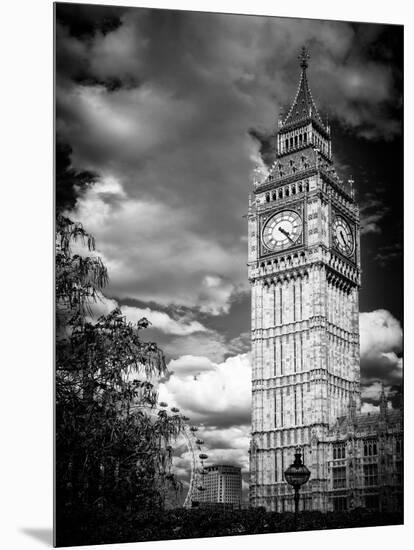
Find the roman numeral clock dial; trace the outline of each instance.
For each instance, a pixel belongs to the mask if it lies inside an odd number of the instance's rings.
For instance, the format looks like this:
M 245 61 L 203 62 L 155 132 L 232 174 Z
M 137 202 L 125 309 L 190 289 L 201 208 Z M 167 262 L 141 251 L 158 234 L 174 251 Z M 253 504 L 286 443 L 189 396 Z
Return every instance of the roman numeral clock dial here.
M 336 248 L 344 255 L 348 257 L 351 256 L 354 250 L 354 241 L 353 234 L 351 228 L 347 222 L 343 218 L 339 216 L 335 218 L 333 225 L 333 241 Z
M 296 211 L 286 210 L 277 213 L 268 220 L 263 229 L 262 238 L 263 243 L 266 248 L 272 251 L 278 251 L 286 249 L 296 244 L 302 232 L 302 219 Z

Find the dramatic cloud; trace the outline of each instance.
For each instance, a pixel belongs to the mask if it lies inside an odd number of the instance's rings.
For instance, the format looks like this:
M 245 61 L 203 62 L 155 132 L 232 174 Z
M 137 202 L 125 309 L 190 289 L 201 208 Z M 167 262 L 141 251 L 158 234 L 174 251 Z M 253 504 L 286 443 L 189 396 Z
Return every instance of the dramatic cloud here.
M 173 360 L 168 364 L 168 368 L 171 373 L 177 376 L 185 376 L 192 375 L 196 381 L 199 374 L 202 372 L 215 370 L 215 365 L 207 357 L 201 357 L 186 355 L 174 360 Z
M 245 353 L 251 350 L 251 336 L 250 332 L 244 332 L 237 337 L 232 339 L 228 344 L 228 349 L 230 354 L 236 354 Z
M 106 291 L 120 298 L 134 298 L 144 301 L 154 301 L 162 305 L 178 304 L 197 307 L 203 312 L 218 314 L 228 310 L 230 296 L 237 288 L 246 285 L 243 265 L 244 247 L 237 243 L 227 247 L 208 235 L 199 234 L 197 224 L 198 217 L 192 212 L 178 206 L 168 207 L 159 202 L 128 198 L 118 181 L 106 179 L 86 191 L 78 200 L 76 208 L 70 214 L 73 219 L 84 222 L 89 231 L 98 236 L 99 250 L 110 272 L 110 285 Z
M 228 353 L 228 347 L 223 336 L 214 330 L 207 332 L 195 333 L 189 336 L 183 337 L 177 337 L 170 339 L 162 344 L 163 349 L 169 357 L 178 358 L 184 355 L 192 355 L 203 356 L 214 362 L 221 362 Z
M 297 85 L 299 68 L 293 57 L 303 43 L 308 43 L 312 51 L 310 78 L 315 97 L 322 110 L 329 106 L 332 115 L 345 126 L 372 137 L 389 137 L 399 131 L 388 111 L 399 99 L 389 66 L 366 57 L 367 48 L 380 36 L 382 27 L 374 25 L 352 26 L 348 23 L 135 9 L 110 12 L 111 25 L 102 32 L 102 13 L 97 11 L 97 31 L 90 32 L 91 16 L 87 18 L 86 34 L 76 35 L 67 28 L 74 22 L 63 10 L 57 26 L 57 132 L 60 139 L 72 146 L 72 164 L 75 169 L 95 171 L 101 176 L 104 187 L 97 185 L 82 195 L 71 215 L 84 223 L 97 239 L 111 276 L 108 295 L 121 299 L 130 298 L 167 305 L 180 304 L 216 315 L 228 311 L 231 294 L 246 286 L 246 244 L 242 238 L 246 232 L 243 216 L 246 212 L 250 175 L 255 165 L 263 166 L 259 151 L 261 144 L 250 136 L 252 127 L 266 135 L 274 131 L 277 112 L 291 103 Z M 368 231 L 377 231 L 378 220 L 372 218 L 366 225 Z M 108 181 L 116 182 L 114 189 L 108 190 Z
M 173 319 L 163 312 L 154 311 L 149 308 L 144 309 L 127 306 L 122 306 L 121 310 L 129 321 L 135 322 L 144 317 L 150 320 L 151 325 L 156 328 L 167 334 L 185 336 L 196 332 L 207 331 L 207 329 L 197 321 L 192 321 L 187 323 L 180 320 L 178 321 Z
M 199 368 L 201 361 L 199 357 L 180 359 L 176 365 L 185 362 L 185 368 L 173 375 L 164 383 L 160 385 L 159 392 L 160 399 L 178 407 L 195 422 L 220 428 L 225 428 L 250 423 L 251 391 L 251 374 L 250 359 L 248 353 L 228 358 L 223 362 L 211 366 L 215 367 L 204 370 Z M 170 366 L 174 371 L 174 361 Z M 204 362 L 204 366 L 209 364 Z
M 152 310 L 149 308 L 141 308 L 122 305 L 121 307 L 116 300 L 111 299 L 101 296 L 97 302 L 91 304 L 91 318 L 95 320 L 102 315 L 108 315 L 110 312 L 119 307 L 126 320 L 136 324 L 140 319 L 145 318 L 149 320 L 151 328 L 156 329 L 165 334 L 176 336 L 187 336 L 194 333 L 205 332 L 209 332 L 202 324 L 197 321 L 188 321 L 184 318 L 178 319 L 174 319 L 164 312 Z
M 402 375 L 402 329 L 399 321 L 392 316 L 391 313 L 385 310 L 376 310 L 374 311 L 360 314 L 360 346 L 361 368 L 361 381 L 364 386 L 371 386 L 370 390 L 366 389 L 362 391 L 378 391 L 379 386 L 378 381 L 381 380 L 388 386 L 395 384 L 400 386 Z
M 249 456 L 248 452 L 250 440 L 250 427 L 249 425 L 235 427 L 222 429 L 200 427 L 199 431 L 196 433 L 196 437 L 200 437 L 204 442 L 201 448 L 203 452 L 207 454 L 208 458 L 205 462 L 206 465 L 211 464 L 228 464 L 240 467 L 242 471 L 242 489 L 245 494 L 248 489 Z M 183 437 L 179 437 L 174 444 L 174 456 L 173 461 L 175 473 L 183 484 L 184 488 L 183 493 L 180 495 L 182 503 L 188 490 L 192 459 L 193 458 Z M 198 461 L 198 451 L 195 451 L 196 464 Z
M 390 245 L 386 245 L 379 247 L 378 252 L 375 256 L 375 260 L 379 262 L 379 264 L 383 267 L 395 260 L 401 260 L 403 252 L 403 247 L 401 242 L 396 242 Z
M 361 397 L 365 404 L 369 404 L 378 403 L 383 385 L 379 382 L 375 382 L 370 385 L 363 387 L 361 393 Z
M 190 417 L 190 424 L 200 428 L 196 435 L 204 441 L 202 449 L 208 456 L 207 464 L 230 464 L 240 467 L 246 477 L 249 467 L 250 419 L 251 374 L 250 359 L 248 353 L 229 358 L 221 363 L 215 363 L 205 357 L 186 355 L 172 361 L 167 365 L 171 375 L 159 385 L 159 400 L 168 403 L 169 407 L 176 406 L 184 414 Z M 174 469 L 187 490 L 188 487 L 192 456 L 187 445 L 180 438 L 175 444 Z
M 209 458 L 207 459 L 214 464 L 229 464 L 241 467 L 243 473 L 249 472 L 249 457 L 248 453 L 250 441 L 250 426 L 242 426 L 240 427 L 234 427 L 226 429 L 218 429 L 202 430 L 201 434 L 205 443 L 205 448 Z M 210 438 L 210 433 L 214 433 L 213 437 Z
M 361 408 L 361 413 L 365 414 L 378 413 L 379 411 L 379 406 L 376 406 L 368 402 L 363 402 Z
M 108 268 L 110 279 L 105 298 L 94 306 L 94 317 L 107 313 L 119 305 L 130 322 L 147 317 L 153 325 L 143 335 L 159 343 L 167 357 L 169 373 L 159 384 L 159 399 L 177 407 L 199 427 L 210 463 L 221 462 L 239 465 L 247 476 L 251 402 L 251 380 L 249 319 L 250 299 L 247 278 L 247 237 L 246 216 L 253 169 L 265 173 L 275 151 L 268 136 L 274 132 L 280 112 L 285 113 L 295 95 L 300 70 L 295 56 L 305 42 L 311 49 L 309 80 L 317 105 L 343 132 L 359 137 L 356 147 L 367 140 L 390 140 L 401 133 L 398 111 L 401 100 L 392 63 L 371 55 L 385 27 L 324 21 L 236 16 L 140 9 L 64 7 L 58 5 L 56 103 L 58 140 L 71 146 L 71 174 L 82 171 L 83 176 L 61 193 L 67 216 L 79 221 L 96 237 L 98 252 Z M 392 396 L 401 384 L 402 358 L 401 324 L 387 311 L 378 309 L 361 315 L 361 358 L 363 411 L 376 411 L 381 379 Z M 361 193 L 361 232 L 372 240 L 386 235 L 384 221 L 393 211 L 384 194 L 373 188 Z M 183 439 L 176 447 L 175 469 L 183 483 L 188 483 L 191 457 Z M 384 261 L 396 252 L 384 242 L 377 261 Z M 350 174 L 355 159 L 341 158 L 341 171 Z M 88 182 L 89 173 L 97 174 L 98 182 Z
M 228 464 L 240 467 L 242 471 L 242 489 L 246 496 L 248 488 L 249 457 L 248 452 L 250 441 L 250 425 L 244 425 L 228 428 L 222 428 L 200 426 L 194 437 L 201 438 L 204 442 L 201 447 L 202 452 L 209 456 L 205 461 L 205 465 L 214 464 Z M 183 491 L 180 497 L 182 503 L 188 491 L 190 474 L 193 460 L 193 456 L 186 443 L 182 435 L 173 443 L 174 451 L 174 456 L 173 460 L 174 470 L 178 478 L 183 484 Z M 195 445 L 195 454 L 196 464 L 199 464 L 199 451 Z
M 383 193 L 378 192 L 374 195 L 373 193 L 366 193 L 360 205 L 360 213 L 361 235 L 372 233 L 382 233 L 381 223 L 385 216 L 387 216 L 390 212 L 390 207 L 384 204 Z
M 171 361 L 168 365 L 170 376 L 159 385 L 159 400 L 167 402 L 170 407 L 177 406 L 182 413 L 190 417 L 190 423 L 199 427 L 197 434 L 203 441 L 202 449 L 208 456 L 207 464 L 230 464 L 241 467 L 245 477 L 248 471 L 248 451 L 250 439 L 251 379 L 250 357 L 247 353 L 226 359 L 223 363 L 215 363 L 207 358 L 187 355 Z M 187 489 L 192 457 L 185 442 L 179 440 L 174 445 L 175 449 L 174 468 Z

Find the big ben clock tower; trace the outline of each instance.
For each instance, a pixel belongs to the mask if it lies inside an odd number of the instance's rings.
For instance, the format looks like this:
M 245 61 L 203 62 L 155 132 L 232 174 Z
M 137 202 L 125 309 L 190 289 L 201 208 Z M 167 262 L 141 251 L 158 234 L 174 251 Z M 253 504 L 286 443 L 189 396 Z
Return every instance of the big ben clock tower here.
M 292 463 L 296 446 L 302 447 L 305 463 L 311 471 L 311 479 L 303 490 L 302 508 L 325 510 L 328 473 L 328 445 L 325 440 L 329 429 L 339 417 L 360 407 L 360 389 L 358 299 L 360 280 L 359 215 L 353 192 L 352 181 L 342 182 L 336 173 L 332 159 L 330 126 L 321 119 L 309 89 L 307 74 L 309 56 L 304 47 L 299 57 L 301 72 L 297 92 L 287 116 L 280 122 L 276 137 L 276 160 L 265 179 L 256 182 L 250 199 L 248 219 L 249 243 L 248 271 L 252 292 L 252 421 L 250 501 L 253 506 L 265 506 L 268 510 L 283 511 L 293 509 L 292 489 L 285 483 L 283 471 Z

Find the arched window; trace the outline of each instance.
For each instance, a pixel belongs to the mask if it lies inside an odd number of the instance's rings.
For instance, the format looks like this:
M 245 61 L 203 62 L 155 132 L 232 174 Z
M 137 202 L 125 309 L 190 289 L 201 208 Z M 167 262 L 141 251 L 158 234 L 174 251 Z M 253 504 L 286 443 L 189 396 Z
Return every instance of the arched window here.
M 303 189 L 302 184 L 299 184 L 299 193 L 301 193 Z
M 288 197 L 289 195 L 289 190 L 288 186 L 285 190 L 285 196 Z
M 294 138 L 295 146 L 296 148 L 298 145 L 298 137 L 296 134 Z
M 290 147 L 293 148 L 293 137 L 291 137 L 290 140 Z
M 299 144 L 301 147 L 302 143 L 302 134 L 300 134 L 299 137 Z
M 270 194 L 268 193 L 266 193 L 266 202 L 270 202 Z
M 285 139 L 285 148 L 287 151 L 288 147 L 288 143 L 289 145 L 288 139 Z
M 281 190 L 279 190 L 278 196 L 279 194 L 279 199 L 283 198 L 283 191 Z
M 345 457 L 345 444 L 343 443 L 337 443 L 333 445 L 333 458 L 334 460 L 339 459 L 344 459 Z
M 304 138 L 304 142 L 306 145 L 307 141 L 307 132 L 305 132 L 303 138 Z
M 364 456 L 370 456 L 377 455 L 377 445 L 375 441 L 371 440 L 368 440 L 364 442 Z
M 273 192 L 272 195 L 272 200 L 276 200 L 276 192 Z

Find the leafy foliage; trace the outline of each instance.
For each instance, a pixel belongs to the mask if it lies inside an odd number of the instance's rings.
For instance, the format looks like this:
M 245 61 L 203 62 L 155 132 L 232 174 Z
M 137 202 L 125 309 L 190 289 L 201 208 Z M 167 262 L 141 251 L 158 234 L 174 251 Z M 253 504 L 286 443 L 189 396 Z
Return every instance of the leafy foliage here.
M 75 206 L 77 198 L 83 194 L 88 188 L 98 181 L 98 175 L 90 171 L 76 171 L 73 167 L 71 163 L 72 148 L 67 144 L 57 139 L 55 154 L 56 180 L 56 208 L 59 213 L 66 209 L 71 209 Z
M 178 485 L 171 471 L 171 443 L 182 428 L 182 417 L 154 409 L 157 397 L 154 383 L 166 370 L 163 353 L 155 343 L 142 341 L 139 332 L 150 324 L 145 318 L 134 324 L 126 321 L 119 308 L 93 321 L 93 308 L 108 280 L 107 270 L 98 255 L 94 255 L 95 241 L 80 225 L 60 215 L 57 220 L 56 251 L 56 302 L 57 324 L 56 357 L 56 498 L 58 532 L 70 523 L 77 510 L 83 510 L 85 517 L 92 516 L 97 510 L 108 509 L 122 513 L 163 506 L 167 487 L 177 489 Z M 90 255 L 74 254 L 72 247 L 82 244 Z
M 82 224 L 74 222 L 59 214 L 56 221 L 56 299 L 57 321 L 58 330 L 72 323 L 73 318 L 78 317 L 80 321 L 85 315 L 91 304 L 99 298 L 100 291 L 108 284 L 108 273 L 100 257 L 96 255 L 84 256 L 79 253 L 74 254 L 72 250 L 73 245 L 84 245 L 90 253 L 95 250 L 95 239 L 85 231 Z
M 112 515 L 108 510 L 101 510 L 86 522 L 82 522 L 83 512 L 78 510 L 77 522 L 61 534 L 60 544 L 76 545 L 81 544 L 94 544 L 176 539 L 287 532 L 294 531 L 294 514 L 287 513 L 266 512 L 264 508 L 228 511 L 218 508 L 214 510 L 198 509 L 181 509 L 169 510 L 161 514 L 150 510 L 135 514 L 125 515 L 121 517 Z M 298 520 L 298 530 L 316 530 L 402 524 L 403 520 L 402 512 L 396 513 L 381 513 L 359 509 L 348 512 L 300 512 Z

